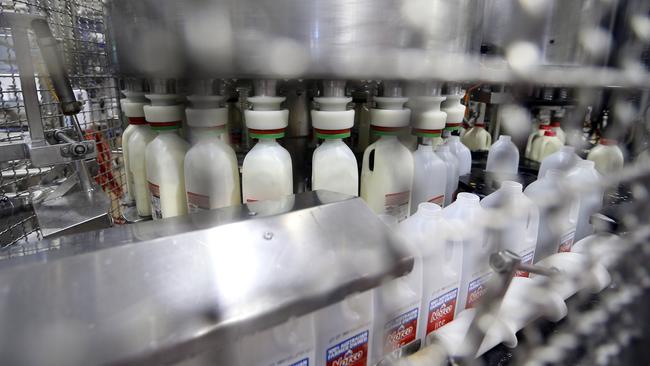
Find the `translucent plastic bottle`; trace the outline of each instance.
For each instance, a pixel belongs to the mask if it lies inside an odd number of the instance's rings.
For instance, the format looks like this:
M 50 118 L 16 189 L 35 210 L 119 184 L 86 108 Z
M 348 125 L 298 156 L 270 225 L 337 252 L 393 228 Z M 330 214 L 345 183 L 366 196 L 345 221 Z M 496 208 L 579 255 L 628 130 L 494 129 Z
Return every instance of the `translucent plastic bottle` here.
M 601 187 L 602 181 L 602 177 L 595 168 L 595 163 L 590 160 L 578 160 L 576 167 L 569 171 L 566 177 L 569 187 L 579 193 L 579 206 L 576 232 L 574 241 L 576 242 L 593 233 L 593 227 L 590 222 L 591 216 L 599 212 L 602 208 L 604 192 Z
M 483 122 L 476 122 L 476 124 L 465 133 L 461 138 L 461 142 L 471 151 L 488 151 L 492 143 L 492 139 L 490 133 L 486 130 Z
M 413 98 L 414 108 L 414 120 L 412 133 L 423 141 L 413 154 L 414 164 L 414 176 L 412 192 L 411 214 L 415 212 L 419 204 L 423 202 L 431 202 L 444 207 L 447 182 L 447 164 L 433 151 L 434 139 L 440 138 L 446 122 L 447 114 L 440 110 L 440 103 L 446 98 L 441 96 L 434 95 L 430 96 L 421 96 Z M 426 84 L 422 94 L 436 94 L 439 90 L 435 84 Z
M 380 135 L 380 139 L 368 147 L 364 153 L 362 165 L 361 184 L 361 196 L 373 211 L 379 214 L 387 214 L 395 216 L 400 221 L 406 219 L 410 212 L 411 189 L 413 181 L 413 158 L 411 153 L 398 139 L 398 135 L 402 133 L 409 123 L 410 115 L 410 110 L 402 108 L 408 99 L 397 96 L 395 97 L 376 97 L 377 108 L 371 110 L 371 126 L 373 133 Z
M 489 151 L 486 167 L 486 171 L 499 174 L 510 175 L 515 175 L 518 173 L 519 157 L 519 152 L 515 144 L 511 141 L 511 137 L 506 135 L 501 135 L 495 144 L 493 144 Z
M 320 110 L 311 110 L 312 122 L 317 138 L 323 139 L 323 143 L 314 151 L 312 159 L 312 190 L 322 189 L 357 196 L 359 191 L 359 178 L 358 167 L 355 155 L 342 139 L 350 136 L 355 114 L 354 110 L 346 110 L 347 105 L 353 99 L 344 97 L 345 82 L 335 81 L 326 81 L 325 97 L 313 99 L 320 105 Z
M 486 209 L 486 214 L 491 218 L 486 235 L 488 242 L 488 246 L 497 250 L 509 250 L 521 256 L 523 263 L 531 264 L 534 258 L 539 226 L 539 210 L 532 200 L 523 194 L 523 188 L 521 184 L 513 181 L 504 181 L 498 190 L 484 198 L 481 202 L 482 207 Z M 527 277 L 528 272 L 520 272 L 516 275 Z
M 349 296 L 344 300 L 338 303 L 317 311 L 314 315 L 316 327 L 316 360 L 315 365 L 320 366 L 347 365 L 354 366 L 369 366 L 371 355 L 373 351 L 372 347 L 373 296 L 371 291 Z
M 374 327 L 372 364 L 375 364 L 383 359 L 386 355 L 404 348 L 419 348 L 420 340 L 418 333 L 420 308 L 422 300 L 422 263 L 419 251 L 408 239 L 412 233 L 402 233 L 399 226 L 396 230 L 398 235 L 403 235 L 409 251 L 414 256 L 414 265 L 412 271 L 406 275 L 387 282 L 374 291 Z
M 537 262 L 557 252 L 569 252 L 574 242 L 579 208 L 577 202 L 565 199 L 571 195 L 565 188 L 563 180 L 563 173 L 558 170 L 551 169 L 541 178 L 529 185 L 524 192 L 539 208 L 540 215 L 538 235 L 534 261 Z M 559 209 L 554 209 L 559 205 Z
M 446 165 L 447 169 L 446 176 L 445 201 L 444 206 L 450 205 L 453 200 L 455 192 L 458 188 L 459 182 L 459 164 L 457 159 L 454 154 L 452 154 L 448 146 L 446 145 L 438 145 L 435 152 Z
M 571 146 L 563 146 L 560 150 L 548 156 L 542 160 L 540 168 L 538 174 L 538 179 L 542 178 L 548 170 L 555 169 L 563 172 L 567 172 L 574 167 L 580 158 L 575 154 L 575 148 Z
M 556 135 L 563 145 L 566 144 L 566 134 L 562 128 L 561 126 L 561 122 L 564 117 L 564 111 L 565 110 L 561 109 L 554 112 L 551 121 L 550 125 L 552 130 Z
M 255 146 L 249 151 L 244 160 L 242 167 L 242 193 L 244 203 L 263 200 L 272 200 L 293 194 L 293 178 L 291 157 L 288 151 L 278 144 L 276 139 L 284 136 L 284 130 L 288 124 L 289 111 L 280 109 L 280 105 L 286 98 L 275 96 L 275 81 L 260 81 L 256 86 L 256 96 L 247 99 L 253 104 L 253 109 L 245 111 L 246 124 L 251 137 L 259 140 Z
M 459 164 L 459 175 L 466 175 L 471 172 L 472 162 L 472 158 L 470 150 L 464 145 L 460 141 L 460 137 L 456 136 L 450 136 L 446 142 L 449 147 L 451 152 L 455 155 L 458 160 Z
M 418 321 L 418 338 L 428 345 L 427 336 L 439 328 L 453 320 L 455 316 L 458 298 L 463 254 L 462 245 L 459 233 L 455 232 L 452 225 L 443 218 L 442 210 L 439 206 L 432 203 L 422 203 L 415 214 L 401 224 L 399 229 L 403 236 L 410 244 L 418 249 L 422 259 L 422 296 L 421 309 Z
M 592 148 L 587 157 L 588 160 L 594 161 L 595 167 L 601 175 L 611 174 L 620 171 L 624 165 L 624 157 L 622 151 L 618 146 L 616 140 L 601 138 L 598 144 Z
M 463 255 L 458 304 L 456 314 L 463 310 L 475 307 L 487 290 L 487 283 L 493 273 L 489 264 L 489 256 L 495 249 L 488 247 L 485 238 L 484 222 L 487 218 L 484 210 L 481 206 L 479 197 L 473 194 L 463 192 L 458 194 L 456 201 L 443 210 L 443 217 L 452 225 L 455 232 L 459 233 L 463 248 Z
M 146 96 L 151 101 L 151 105 L 144 108 L 146 118 L 152 128 L 158 132 L 158 136 L 148 144 L 145 152 L 146 166 L 146 171 L 151 200 L 151 212 L 154 219 L 168 218 L 187 214 L 187 206 L 184 176 L 184 157 L 190 145 L 178 135 L 181 127 L 181 122 L 184 118 L 184 109 L 182 105 L 176 104 L 177 95 L 167 94 L 151 94 Z
M 538 138 L 533 141 L 531 152 L 530 159 L 540 162 L 545 158 L 550 155 L 560 150 L 563 145 L 560 140 L 552 130 L 545 130 L 543 136 Z
M 238 365 L 243 366 L 267 366 L 271 365 L 278 366 L 309 366 L 315 364 L 315 332 L 312 314 L 296 318 L 292 318 L 280 325 L 243 337 L 238 343 L 237 351 Z
M 224 97 L 218 96 L 201 96 L 195 95 L 188 98 L 193 106 L 186 109 L 187 122 L 194 140 L 190 149 L 185 157 L 184 167 L 185 185 L 187 195 L 188 209 L 189 213 L 241 204 L 241 199 L 238 164 L 234 150 L 220 138 L 226 131 L 228 113 L 226 108 L 222 108 L 219 104 Z
M 151 128 L 149 124 L 145 122 L 143 125 L 134 125 L 135 129 L 129 137 L 128 143 L 129 155 L 129 168 L 133 175 L 133 185 L 132 187 L 135 199 L 136 207 L 139 216 L 146 217 L 151 216 L 151 199 L 146 170 L 146 160 L 145 158 L 147 145 L 157 136 L 157 132 Z
M 144 115 L 144 110 L 143 108 L 147 103 L 143 92 L 138 92 L 126 90 L 122 93 L 126 95 L 126 99 L 120 101 L 122 110 L 127 118 L 129 123 L 129 124 L 122 134 L 122 149 L 125 171 L 126 184 L 127 188 L 126 193 L 126 197 L 127 202 L 133 202 L 135 199 L 135 188 L 133 172 L 130 168 L 130 158 L 128 142 L 130 137 L 135 130 L 139 127 L 147 124 Z

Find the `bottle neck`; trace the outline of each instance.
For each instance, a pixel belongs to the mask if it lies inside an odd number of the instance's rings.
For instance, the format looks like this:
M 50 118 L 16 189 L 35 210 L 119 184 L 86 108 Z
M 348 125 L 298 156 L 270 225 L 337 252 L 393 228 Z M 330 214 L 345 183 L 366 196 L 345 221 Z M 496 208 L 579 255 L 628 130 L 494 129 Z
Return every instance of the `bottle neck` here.
M 160 135 L 171 135 L 175 134 L 178 135 L 179 133 L 179 129 L 152 129 Z
M 344 141 L 340 138 L 328 138 L 330 139 L 325 139 L 323 140 L 323 144 L 338 144 L 343 142 Z
M 222 125 L 219 127 L 199 128 L 195 127 L 191 128 L 191 132 L 193 139 L 197 142 L 210 141 L 219 140 L 219 138 L 225 131 Z
M 268 146 L 272 145 L 276 145 L 278 144 L 276 139 L 274 138 L 260 138 L 258 141 L 257 145 Z

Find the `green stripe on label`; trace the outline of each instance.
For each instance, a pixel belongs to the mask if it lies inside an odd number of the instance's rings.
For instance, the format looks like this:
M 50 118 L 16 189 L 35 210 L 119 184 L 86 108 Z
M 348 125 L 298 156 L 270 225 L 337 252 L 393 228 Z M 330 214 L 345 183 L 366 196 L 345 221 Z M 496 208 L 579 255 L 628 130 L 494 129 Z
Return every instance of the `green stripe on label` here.
M 341 139 L 346 138 L 351 136 L 351 133 L 349 132 L 337 134 L 325 134 L 319 133 L 317 132 L 316 134 L 317 138 L 324 139 Z
M 261 139 L 265 138 L 270 139 L 277 139 L 282 138 L 286 135 L 285 134 L 284 132 L 271 134 L 261 134 L 249 132 L 249 136 L 253 138 Z

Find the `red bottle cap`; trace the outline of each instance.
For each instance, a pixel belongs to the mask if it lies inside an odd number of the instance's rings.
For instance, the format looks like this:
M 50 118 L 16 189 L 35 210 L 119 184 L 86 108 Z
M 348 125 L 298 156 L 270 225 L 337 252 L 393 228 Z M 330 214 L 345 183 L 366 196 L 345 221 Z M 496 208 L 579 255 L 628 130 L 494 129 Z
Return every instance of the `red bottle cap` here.
M 554 131 L 550 130 L 547 130 L 544 132 L 544 136 L 556 136 L 556 133 Z
M 551 127 L 561 127 L 561 122 L 559 121 L 552 121 L 551 123 Z
M 605 145 L 610 146 L 617 145 L 617 141 L 613 139 L 603 138 L 601 137 L 599 142 L 601 145 Z
M 542 124 L 540 125 L 539 126 L 539 130 L 550 130 L 551 128 L 551 126 L 549 125 Z

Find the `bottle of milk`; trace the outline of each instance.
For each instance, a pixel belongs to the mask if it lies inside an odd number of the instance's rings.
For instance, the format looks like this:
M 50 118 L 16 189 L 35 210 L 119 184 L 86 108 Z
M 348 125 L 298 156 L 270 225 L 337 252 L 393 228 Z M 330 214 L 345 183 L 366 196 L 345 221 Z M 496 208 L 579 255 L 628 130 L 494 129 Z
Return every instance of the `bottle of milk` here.
M 292 162 L 290 154 L 286 149 L 279 145 L 276 139 L 284 137 L 285 129 L 288 125 L 289 110 L 279 107 L 285 98 L 276 96 L 276 82 L 272 80 L 260 80 L 255 82 L 255 92 L 256 96 L 247 98 L 252 103 L 253 109 L 245 111 L 246 126 L 249 132 L 249 136 L 259 140 L 247 154 L 242 165 L 242 194 L 244 203 L 276 199 L 293 194 L 293 183 Z
M 135 197 L 136 207 L 139 216 L 144 217 L 151 216 L 151 199 L 146 171 L 146 160 L 145 158 L 147 145 L 157 136 L 157 132 L 145 121 L 145 124 L 134 126 L 136 127 L 128 139 L 129 159 L 129 166 L 133 176 L 133 192 Z
M 449 146 L 450 150 L 456 157 L 458 161 L 459 165 L 459 175 L 468 175 L 471 171 L 472 163 L 472 159 L 471 152 L 466 146 L 461 143 L 459 136 L 449 136 L 446 143 Z
M 398 83 L 384 82 L 384 95 L 388 94 L 391 96 L 376 97 L 377 108 L 371 110 L 371 126 L 372 132 L 380 136 L 379 140 L 368 147 L 364 153 L 362 166 L 361 185 L 361 196 L 375 213 L 395 216 L 400 221 L 406 219 L 410 212 L 411 189 L 413 181 L 413 158 L 411 153 L 398 139 L 398 135 L 403 133 L 409 124 L 410 116 L 410 110 L 402 107 L 408 99 L 401 97 L 401 88 Z
M 241 204 L 241 198 L 238 163 L 234 150 L 220 138 L 226 132 L 228 114 L 227 109 L 220 105 L 224 98 L 219 95 L 193 95 L 188 97 L 192 105 L 186 109 L 187 123 L 194 140 L 190 149 L 185 157 L 184 167 L 185 171 L 185 186 L 187 193 L 188 209 L 189 213 Z
M 354 123 L 355 111 L 345 109 L 352 99 L 344 96 L 345 86 L 345 81 L 339 81 L 325 80 L 324 97 L 314 98 L 315 102 L 320 106 L 320 110 L 311 110 L 312 124 L 315 130 L 316 137 L 324 141 L 314 152 L 312 160 L 312 190 L 322 189 L 357 196 L 359 188 L 359 178 L 357 160 L 351 149 L 343 142 L 343 138 L 349 137 Z
M 587 157 L 588 160 L 594 161 L 596 170 L 603 175 L 615 173 L 622 169 L 624 165 L 624 156 L 621 149 L 620 149 L 616 140 L 604 138 L 601 138 L 598 144 L 592 148 Z
M 575 237 L 574 241 L 576 242 L 593 233 L 593 227 L 590 222 L 591 216 L 599 212 L 602 209 L 604 192 L 601 186 L 602 182 L 602 177 L 595 168 L 595 163 L 590 160 L 579 160 L 575 167 L 567 173 L 566 179 L 569 187 L 578 193 L 579 199 L 579 210 Z
M 135 186 L 133 172 L 130 167 L 130 152 L 128 144 L 129 139 L 133 132 L 141 126 L 147 125 L 144 115 L 144 107 L 147 103 L 143 91 L 137 91 L 125 90 L 121 92 L 127 97 L 120 101 L 121 108 L 127 118 L 129 124 L 122 134 L 122 149 L 126 182 L 126 198 L 127 203 L 132 203 L 135 199 Z
M 559 170 L 564 172 L 568 171 L 574 167 L 580 159 L 575 153 L 575 148 L 571 146 L 563 146 L 560 150 L 548 156 L 542 160 L 538 174 L 538 179 L 540 179 L 545 175 L 548 170 L 553 169 Z
M 149 94 L 145 96 L 150 100 L 151 104 L 144 107 L 145 116 L 152 129 L 159 133 L 147 146 L 145 153 L 146 171 L 151 201 L 151 212 L 154 220 L 187 214 L 187 205 L 184 178 L 184 159 L 189 146 L 187 142 L 180 137 L 179 133 L 184 117 L 184 106 L 177 103 L 178 95 L 172 94 Z
M 464 94 L 459 85 L 453 84 L 449 84 L 447 87 L 447 92 L 446 99 L 442 104 L 442 111 L 447 114 L 446 125 L 444 130 L 445 137 L 449 137 L 453 133 L 462 129 L 464 118 L 466 111 L 466 106 L 461 103 L 461 100 Z
M 485 129 L 485 125 L 483 121 L 477 121 L 473 127 L 471 128 L 462 136 L 461 141 L 468 148 L 472 151 L 488 151 L 492 143 L 492 139 L 490 133 Z
M 539 210 L 531 199 L 523 194 L 523 187 L 520 183 L 512 181 L 504 181 L 499 189 L 482 200 L 481 205 L 486 211 L 487 215 L 493 218 L 487 225 L 486 237 L 488 241 L 487 245 L 496 250 L 509 250 L 522 257 L 522 263 L 531 264 L 534 258 L 539 226 Z M 528 272 L 517 272 L 518 276 L 528 277 Z
M 532 144 L 530 159 L 540 162 L 545 158 L 550 155 L 560 150 L 563 144 L 560 140 L 556 135 L 554 131 L 550 130 L 545 130 L 544 135 L 535 139 Z

